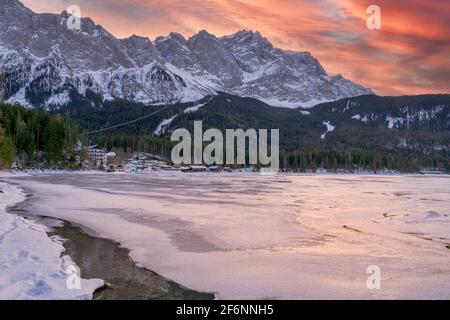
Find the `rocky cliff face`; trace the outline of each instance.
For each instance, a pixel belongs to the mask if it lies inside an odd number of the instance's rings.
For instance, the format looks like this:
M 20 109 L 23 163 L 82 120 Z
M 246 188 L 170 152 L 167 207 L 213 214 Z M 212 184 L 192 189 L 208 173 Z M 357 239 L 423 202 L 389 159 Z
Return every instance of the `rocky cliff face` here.
M 177 33 L 158 38 L 153 42 L 144 37 L 134 36 L 119 40 L 89 18 L 82 18 L 80 30 L 70 30 L 67 26 L 68 14 L 36 14 L 16 0 L 0 0 L 0 69 L 5 75 L 5 99 L 28 106 L 59 106 L 69 103 L 73 92 L 85 96 L 89 92 L 97 93 L 104 99 L 122 99 L 149 104 L 154 104 L 195 101 L 219 91 L 260 99 L 272 105 L 293 107 L 314 105 L 321 102 L 370 93 L 371 91 L 340 76 L 330 77 L 318 61 L 308 53 L 284 51 L 276 48 L 258 32 L 242 31 L 233 35 L 219 38 L 204 30 L 188 39 Z

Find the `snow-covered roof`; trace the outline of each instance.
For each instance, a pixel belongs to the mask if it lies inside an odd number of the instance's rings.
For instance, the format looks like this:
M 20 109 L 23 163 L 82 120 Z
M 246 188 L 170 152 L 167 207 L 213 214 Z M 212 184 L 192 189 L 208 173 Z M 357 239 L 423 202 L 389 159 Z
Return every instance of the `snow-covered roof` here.
M 97 149 L 106 150 L 104 148 L 98 145 L 91 145 L 93 146 L 89 146 L 88 150 L 89 149 L 90 150 Z

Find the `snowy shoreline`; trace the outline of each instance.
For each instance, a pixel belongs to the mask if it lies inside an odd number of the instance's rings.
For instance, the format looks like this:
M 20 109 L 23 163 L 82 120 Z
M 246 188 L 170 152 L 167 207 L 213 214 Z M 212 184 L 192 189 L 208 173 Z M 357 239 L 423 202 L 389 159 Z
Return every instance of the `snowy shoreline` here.
M 242 175 L 261 175 L 261 172 L 254 172 L 244 169 L 231 172 L 207 172 L 185 173 L 178 171 L 155 171 L 147 172 L 143 171 L 133 172 L 117 172 L 113 173 L 104 171 L 88 170 L 40 169 L 23 169 L 25 170 L 9 171 L 0 171 L 0 178 L 9 178 L 25 176 L 37 176 L 60 175 L 66 175 L 70 176 L 77 175 L 106 175 L 106 176 L 131 174 L 138 175 L 194 175 L 223 176 L 225 177 L 230 176 L 230 177 Z M 316 172 L 278 172 L 276 176 L 345 176 L 397 176 L 401 177 L 414 176 L 446 177 L 450 176 L 450 173 L 428 174 L 410 172 L 410 173 L 390 171 L 389 170 L 376 172 L 368 170 L 349 172 L 336 172 L 318 169 Z
M 25 193 L 18 187 L 0 181 L 0 300 L 12 300 L 16 299 L 35 300 L 64 300 L 68 299 L 85 300 L 92 299 L 94 291 L 104 286 L 104 282 L 98 279 L 88 280 L 81 279 L 80 289 L 69 289 L 67 284 L 71 274 L 66 270 L 73 270 L 74 265 L 70 257 L 64 254 L 63 240 L 55 237 L 48 237 L 46 227 L 26 218 L 7 212 L 7 208 L 25 200 Z
M 138 266 L 147 268 L 185 287 L 201 292 L 213 292 L 221 299 L 264 299 L 268 297 L 283 299 L 391 299 L 395 298 L 410 299 L 449 298 L 448 222 L 450 218 L 447 193 L 450 183 L 449 177 L 397 176 L 393 177 L 316 175 L 262 177 L 258 175 L 242 175 L 212 174 L 205 179 L 205 174 L 177 174 L 109 175 L 82 175 L 75 177 L 60 175 L 19 177 L 10 181 L 30 189 L 34 198 L 24 207 L 28 212 L 73 222 L 86 228 L 101 238 L 112 239 L 129 250 L 129 255 Z M 382 291 L 371 291 L 366 288 L 366 269 L 372 265 L 381 266 L 385 279 Z M 329 272 L 330 264 L 339 267 Z

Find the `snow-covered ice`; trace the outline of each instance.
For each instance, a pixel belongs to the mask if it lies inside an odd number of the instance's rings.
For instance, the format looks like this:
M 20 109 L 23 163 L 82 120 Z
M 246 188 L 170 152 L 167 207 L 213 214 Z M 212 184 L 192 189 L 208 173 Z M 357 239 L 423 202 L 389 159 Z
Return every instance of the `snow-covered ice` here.
M 60 257 L 64 250 L 60 239 L 51 239 L 47 236 L 45 227 L 25 218 L 5 212 L 7 207 L 25 199 L 24 195 L 19 188 L 0 182 L 0 300 L 19 299 L 36 299 L 40 300 L 59 299 L 91 299 L 94 291 L 103 285 L 103 280 L 87 280 L 81 279 L 81 289 L 68 289 L 67 282 L 75 284 L 77 282 L 70 282 L 70 266 L 75 266 L 68 256 Z
M 429 299 L 450 298 L 450 227 L 448 217 L 450 210 L 450 177 L 444 176 L 287 175 L 273 176 L 248 175 L 163 173 L 147 175 L 99 175 L 23 177 L 11 178 L 16 182 L 27 186 L 35 194 L 29 211 L 62 218 L 85 226 L 99 235 L 116 240 L 131 250 L 130 254 L 137 263 L 185 286 L 199 291 L 216 292 L 219 298 L 246 299 L 284 298 L 289 299 L 355 299 Z M 380 266 L 382 273 L 381 290 L 369 290 L 366 285 L 368 277 L 367 268 L 373 265 Z

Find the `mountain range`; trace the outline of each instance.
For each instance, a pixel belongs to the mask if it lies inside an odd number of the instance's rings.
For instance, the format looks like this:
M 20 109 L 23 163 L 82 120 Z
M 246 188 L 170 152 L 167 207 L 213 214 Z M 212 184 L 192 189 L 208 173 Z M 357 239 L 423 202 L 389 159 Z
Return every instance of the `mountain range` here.
M 329 76 L 319 62 L 306 52 L 295 52 L 276 49 L 261 33 L 244 30 L 229 36 L 217 37 L 204 30 L 187 39 L 177 32 L 152 40 L 135 35 L 125 39 L 118 39 L 89 18 L 81 18 L 81 30 L 69 30 L 66 25 L 69 16 L 66 11 L 59 14 L 36 14 L 16 0 L 0 0 L 0 99 L 30 107 L 44 108 L 52 113 L 69 114 L 89 135 L 91 142 L 127 152 L 131 150 L 145 150 L 156 143 L 164 146 L 162 153 L 170 149 L 167 144 L 172 131 L 177 128 L 192 128 L 193 121 L 202 120 L 204 128 L 280 129 L 280 140 L 283 162 L 290 168 L 313 168 L 319 166 L 331 168 L 393 168 L 409 172 L 424 168 L 437 168 L 450 171 L 450 95 L 432 95 L 389 97 L 376 96 L 372 91 L 339 76 Z
M 223 92 L 239 96 L 256 98 L 270 105 L 281 107 L 310 107 L 322 102 L 373 93 L 370 89 L 354 83 L 340 75 L 330 76 L 318 61 L 308 52 L 287 51 L 276 48 L 258 32 L 243 30 L 229 36 L 218 37 L 203 30 L 187 39 L 177 32 L 152 40 L 136 35 L 120 40 L 89 18 L 82 18 L 80 30 L 71 30 L 66 26 L 70 15 L 65 11 L 60 14 L 35 13 L 16 0 L 0 0 L 0 72 L 4 74 L 4 98 L 7 102 L 46 108 L 59 107 L 70 104 L 76 95 L 83 97 L 97 96 L 102 101 L 119 99 L 152 105 L 197 101 L 207 96 Z

